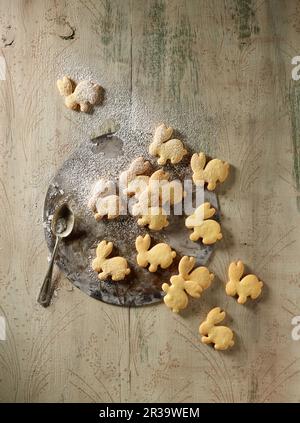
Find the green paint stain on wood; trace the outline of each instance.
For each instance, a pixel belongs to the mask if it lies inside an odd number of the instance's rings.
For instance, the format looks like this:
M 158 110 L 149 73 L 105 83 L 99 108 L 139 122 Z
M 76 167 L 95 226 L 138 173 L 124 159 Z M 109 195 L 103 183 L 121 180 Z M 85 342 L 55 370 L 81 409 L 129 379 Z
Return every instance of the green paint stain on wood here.
M 174 31 L 170 37 L 170 61 L 171 59 L 170 68 L 170 90 L 173 97 L 180 103 L 181 92 L 180 91 L 180 85 L 185 73 L 191 64 L 193 67 L 197 62 L 193 50 L 196 39 L 196 33 L 192 29 L 188 17 L 184 14 L 182 14 L 178 21 L 178 26 L 177 24 Z M 197 69 L 194 69 L 196 75 L 198 76 Z
M 249 43 L 251 38 L 251 35 L 259 33 L 260 29 L 257 23 L 252 1 L 253 0 L 234 0 L 235 10 L 232 16 L 235 21 L 238 29 L 238 35 L 240 43 L 241 48 Z
M 142 49 L 140 53 L 140 57 L 139 72 L 145 75 L 155 91 L 159 91 L 161 88 L 165 66 L 166 45 L 167 29 L 167 25 L 165 13 L 166 9 L 165 1 L 157 0 L 150 3 L 145 3 L 145 11 L 144 20 L 145 24 L 143 30 L 143 38 Z
M 195 52 L 195 44 L 197 40 L 196 28 L 192 28 L 187 12 L 187 3 L 178 5 L 170 22 L 169 21 L 167 2 L 160 0 L 157 0 L 145 3 L 143 35 L 142 47 L 139 52 L 138 74 L 144 75 L 141 81 L 146 80 L 154 92 L 167 97 L 169 101 L 176 101 L 179 108 L 182 103 L 181 87 L 183 79 L 186 78 L 197 90 L 198 84 L 198 72 L 199 64 Z
M 291 115 L 292 136 L 293 144 L 293 159 L 294 175 L 296 183 L 296 188 L 299 193 L 297 196 L 297 208 L 300 213 L 300 82 L 291 81 L 289 100 L 290 98 Z
M 128 63 L 130 59 L 130 47 L 126 48 L 126 41 L 128 37 L 128 27 L 130 19 L 129 15 L 126 13 L 127 9 L 122 4 L 117 4 L 114 6 L 110 0 L 103 0 L 101 3 L 101 10 L 98 9 L 93 26 L 95 33 L 99 35 L 103 50 L 106 58 L 114 62 Z
M 102 18 L 102 23 L 101 27 L 102 31 L 101 36 L 101 40 L 104 45 L 106 45 L 110 44 L 113 38 L 113 28 L 112 13 L 112 9 L 110 1 L 106 1 L 102 4 L 104 5 L 105 16 L 103 20 Z

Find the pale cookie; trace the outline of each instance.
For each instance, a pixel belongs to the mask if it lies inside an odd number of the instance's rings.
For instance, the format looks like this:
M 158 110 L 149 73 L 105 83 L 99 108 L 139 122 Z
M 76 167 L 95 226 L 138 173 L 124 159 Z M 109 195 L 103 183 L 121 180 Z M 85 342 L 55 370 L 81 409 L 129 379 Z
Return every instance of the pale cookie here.
M 157 159 L 158 164 L 163 165 L 169 160 L 173 164 L 179 163 L 182 159 L 184 155 L 188 153 L 184 147 L 182 142 L 178 139 L 171 139 L 173 132 L 173 128 L 168 127 L 163 123 L 156 128 L 153 139 L 149 147 L 149 154 L 153 156 L 159 156 L 158 161 Z
M 163 169 L 159 169 L 150 176 L 149 182 L 147 188 L 139 193 L 138 198 L 138 202 L 133 205 L 132 212 L 133 215 L 142 215 L 147 214 L 147 210 L 151 207 L 160 207 L 167 204 L 174 205 L 180 203 L 186 194 L 183 189 L 182 182 L 175 180 L 169 182 L 169 174 L 163 171 Z
M 214 159 L 210 161 L 206 164 L 206 157 L 204 153 L 200 152 L 199 154 L 195 153 L 191 159 L 191 167 L 193 171 L 193 180 L 196 185 L 202 186 L 207 182 L 207 190 L 215 190 L 217 182 L 224 182 L 228 176 L 229 172 L 229 164 L 218 159 Z
M 122 172 L 119 177 L 120 184 L 123 188 L 124 190 L 124 194 L 130 194 L 127 191 L 129 183 L 133 181 L 138 175 L 142 175 L 146 174 L 150 171 L 151 165 L 149 161 L 145 161 L 143 157 L 137 157 L 130 165 L 128 169 Z
M 201 342 L 205 344 L 213 343 L 216 350 L 225 350 L 234 345 L 233 336 L 233 331 L 229 327 L 225 326 L 214 326 L 224 320 L 226 313 L 217 307 L 211 310 L 207 315 L 206 320 L 200 325 L 199 330 L 200 335 L 202 335 Z
M 74 90 L 74 85 L 70 78 L 64 76 L 63 79 L 57 81 L 57 86 L 61 95 L 65 97 L 65 104 L 67 108 L 74 110 L 79 110 L 83 112 L 87 112 L 91 111 L 92 107 L 100 102 L 103 89 L 100 85 L 87 80 L 80 81 Z
M 218 240 L 222 239 L 221 227 L 220 227 L 219 223 L 214 220 L 208 218 L 213 216 L 215 213 L 215 209 L 211 207 L 210 203 L 206 202 L 199 206 L 192 215 L 188 216 L 185 221 L 185 224 L 187 228 L 193 229 L 193 233 L 189 236 L 192 241 L 196 241 L 200 238 L 202 238 L 202 242 L 207 245 L 215 243 Z
M 57 87 L 60 93 L 60 95 L 66 97 L 73 93 L 75 86 L 75 84 L 69 77 L 65 76 L 61 79 L 63 80 L 57 80 Z
M 139 235 L 136 240 L 137 260 L 138 265 L 142 267 L 147 267 L 149 263 L 150 265 L 148 270 L 151 272 L 156 272 L 159 265 L 163 269 L 167 268 L 172 264 L 173 260 L 176 256 L 176 252 L 172 250 L 168 244 L 164 243 L 160 243 L 156 245 L 149 250 L 151 243 L 151 238 L 149 234 L 147 234 L 143 237 Z
M 151 190 L 148 186 L 145 190 L 141 192 L 138 198 L 138 201 L 132 206 L 132 210 L 131 212 L 133 216 L 140 216 L 147 215 L 149 208 L 154 207 L 158 207 L 160 206 L 159 195 L 151 191 Z
M 129 182 L 127 188 L 125 188 L 123 192 L 124 194 L 129 196 L 133 196 L 137 199 L 138 199 L 142 192 L 146 190 L 148 186 L 150 178 L 146 175 L 137 175 L 133 180 Z
M 181 182 L 177 180 L 170 181 L 170 182 L 165 180 L 160 182 L 160 200 L 162 205 L 168 204 L 173 205 L 180 203 L 186 195 L 186 193 L 183 189 L 183 187 Z
M 162 170 L 164 169 L 159 169 L 151 175 L 149 185 L 152 191 L 160 193 L 159 194 L 160 205 L 170 204 L 173 205 L 180 203 L 184 197 L 185 197 L 186 193 L 183 189 L 183 185 L 179 180 L 175 180 L 169 181 L 169 173 Z
M 113 243 L 103 240 L 98 244 L 96 252 L 96 257 L 92 263 L 92 269 L 99 273 L 97 277 L 101 280 L 105 280 L 109 275 L 113 281 L 120 281 L 124 279 L 126 275 L 130 274 L 130 269 L 125 258 L 121 257 L 106 258 L 111 254 L 113 247 Z
M 169 224 L 168 220 L 167 215 L 164 210 L 160 207 L 150 207 L 144 215 L 140 218 L 139 218 L 137 222 L 139 226 L 148 226 L 150 230 L 158 231 L 168 226 Z
M 132 206 L 132 212 L 133 216 L 135 216 L 147 214 L 148 209 L 151 207 L 159 207 L 161 203 L 161 181 L 167 181 L 169 177 L 168 173 L 163 171 L 163 169 L 159 169 L 150 176 L 149 182 L 147 188 L 143 191 L 139 195 L 137 203 Z
M 86 80 L 79 83 L 76 87 L 73 93 L 67 97 L 66 96 L 65 102 L 66 106 L 71 109 L 75 110 L 79 107 L 81 112 L 87 112 L 91 111 L 92 107 L 100 102 L 101 96 L 103 89 L 99 84 Z
M 244 265 L 242 261 L 237 261 L 230 264 L 228 271 L 229 280 L 226 285 L 226 291 L 227 295 L 232 296 L 238 295 L 237 303 L 244 304 L 249 296 L 252 299 L 256 299 L 260 295 L 262 290 L 263 284 L 255 275 L 251 274 L 244 276 L 242 280 L 241 278 L 244 272 Z
M 94 216 L 97 221 L 102 220 L 106 215 L 108 219 L 113 219 L 119 216 L 120 212 L 120 199 L 118 195 L 111 195 L 101 198 L 100 196 L 96 202 L 96 211 L 94 215 Z
M 88 206 L 94 214 L 95 219 L 98 221 L 106 216 L 111 219 L 118 217 L 120 213 L 120 200 L 119 196 L 114 194 L 116 190 L 115 184 L 111 181 L 106 180 L 101 178 L 95 184 L 92 189 L 91 196 L 88 203 Z
M 195 265 L 195 258 L 184 256 L 180 261 L 178 266 L 179 274 L 171 277 L 170 281 L 171 285 L 164 283 L 162 286 L 162 290 L 167 293 L 164 297 L 164 302 L 172 311 L 177 313 L 181 310 L 186 308 L 188 304 L 188 294 L 195 298 L 199 298 L 203 291 L 210 286 L 214 276 L 206 267 L 198 267 L 192 271 Z
M 91 196 L 88 203 L 88 208 L 89 208 L 94 212 L 96 212 L 96 203 L 97 201 L 100 197 L 104 197 L 112 194 L 115 193 L 115 185 L 112 181 L 108 181 L 104 179 L 100 178 L 94 185 L 92 189 Z
M 169 173 L 164 171 L 161 167 L 160 169 L 159 169 L 153 173 L 152 174 L 150 178 L 151 181 L 168 181 L 169 179 Z

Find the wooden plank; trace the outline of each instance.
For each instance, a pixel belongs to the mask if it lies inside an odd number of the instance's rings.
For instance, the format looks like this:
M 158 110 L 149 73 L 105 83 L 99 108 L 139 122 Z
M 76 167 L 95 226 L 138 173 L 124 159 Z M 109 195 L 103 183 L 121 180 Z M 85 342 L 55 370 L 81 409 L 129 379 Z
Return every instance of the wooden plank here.
M 149 123 L 165 120 L 179 125 L 189 147 L 194 151 L 204 150 L 212 155 L 228 160 L 233 166 L 232 178 L 220 190 L 220 202 L 223 214 L 224 241 L 220 242 L 209 268 L 218 275 L 212 289 L 180 316 L 172 315 L 159 306 L 149 310 L 132 310 L 130 326 L 132 330 L 131 365 L 132 400 L 185 401 L 298 401 L 296 386 L 299 366 L 295 343 L 290 336 L 291 328 L 290 315 L 283 310 L 296 296 L 295 287 L 287 283 L 297 270 L 294 253 L 299 233 L 295 219 L 297 215 L 296 205 L 290 203 L 296 192 L 292 189 L 291 142 L 286 100 L 285 71 L 290 61 L 282 58 L 280 52 L 280 37 L 274 30 L 275 19 L 279 28 L 287 12 L 293 17 L 293 10 L 284 11 L 283 2 L 272 2 L 272 8 L 263 2 L 156 2 L 136 2 L 133 18 L 133 98 L 144 103 L 150 111 Z M 227 278 L 226 271 L 230 260 L 242 258 L 266 283 L 264 300 L 254 305 L 241 306 L 225 295 L 223 285 Z M 237 334 L 237 345 L 229 354 L 218 354 L 199 343 L 198 326 L 210 308 L 217 305 L 224 307 L 228 314 L 228 321 Z M 282 260 L 289 263 L 283 270 Z M 281 384 L 286 379 L 290 382 Z
M 91 71 L 101 83 L 104 75 L 130 88 L 130 11 L 127 4 L 121 1 L 114 3 L 113 10 L 109 2 L 47 2 L 1 2 L 1 35 L 10 25 L 14 32 L 14 43 L 1 49 L 7 64 L 7 80 L 0 83 L 1 105 L 1 217 L 3 224 L 1 234 L 1 313 L 6 316 L 8 324 L 7 342 L 1 344 L 1 382 L 0 395 L 1 401 L 105 401 L 122 401 L 126 396 L 127 389 L 128 325 L 128 311 L 91 300 L 77 290 L 70 292 L 70 284 L 64 280 L 52 307 L 45 310 L 36 304 L 36 298 L 47 267 L 47 251 L 44 241 L 41 219 L 44 197 L 49 181 L 65 158 L 71 153 L 87 134 L 88 126 L 82 117 L 81 126 L 69 111 L 63 107 L 55 86 L 56 79 L 68 71 L 80 76 L 83 71 Z

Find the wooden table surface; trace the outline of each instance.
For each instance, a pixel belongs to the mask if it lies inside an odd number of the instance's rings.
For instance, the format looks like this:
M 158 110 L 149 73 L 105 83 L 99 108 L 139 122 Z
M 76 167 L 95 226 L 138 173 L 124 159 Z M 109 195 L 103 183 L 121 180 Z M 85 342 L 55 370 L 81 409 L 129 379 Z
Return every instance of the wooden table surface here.
M 141 0 L 19 1 L 0 0 L 0 52 L 6 62 L 6 76 L 0 82 L 0 314 L 6 322 L 6 340 L 0 340 L 0 402 L 125 402 L 129 401 L 186 402 L 300 402 L 300 342 L 292 338 L 292 318 L 300 314 L 300 84 L 292 78 L 292 58 L 300 54 L 300 3 L 295 0 L 200 0 Z M 137 113 L 137 100 L 159 120 L 178 115 L 186 122 L 199 128 L 199 148 L 232 164 L 231 178 L 219 191 L 224 237 L 208 263 L 216 278 L 211 288 L 180 315 L 173 314 L 162 304 L 150 307 L 131 309 L 112 306 L 93 300 L 72 286 L 63 276 L 59 277 L 57 294 L 48 310 L 38 306 L 36 299 L 47 265 L 47 251 L 41 220 L 44 196 L 49 182 L 63 162 L 80 143 L 88 128 L 91 117 L 81 116 L 64 108 L 55 86 L 56 79 L 67 69 L 75 74 L 89 72 L 103 81 L 127 92 L 132 121 L 136 129 L 142 128 L 149 114 Z M 261 301 L 241 306 L 224 292 L 228 263 L 239 258 L 266 283 Z M 198 326 L 210 308 L 217 305 L 224 308 L 228 315 L 227 322 L 236 333 L 236 345 L 228 352 L 217 352 L 199 342 Z

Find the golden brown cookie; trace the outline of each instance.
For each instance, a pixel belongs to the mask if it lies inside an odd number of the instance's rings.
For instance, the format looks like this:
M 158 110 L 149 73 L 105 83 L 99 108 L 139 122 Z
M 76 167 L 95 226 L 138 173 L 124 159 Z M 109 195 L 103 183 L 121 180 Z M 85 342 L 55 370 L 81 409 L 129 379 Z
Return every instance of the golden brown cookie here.
M 61 95 L 65 97 L 65 104 L 67 108 L 74 110 L 79 110 L 83 112 L 90 112 L 94 105 L 98 104 L 100 102 L 103 89 L 100 85 L 91 81 L 85 80 L 80 82 L 75 86 L 72 80 L 68 77 L 64 76 L 62 79 L 57 81 L 57 86 Z
M 189 236 L 192 241 L 196 241 L 201 237 L 203 244 L 209 245 L 214 243 L 218 240 L 222 239 L 221 227 L 220 227 L 219 223 L 214 220 L 208 218 L 213 216 L 215 213 L 215 209 L 211 207 L 210 203 L 206 202 L 199 206 L 192 215 L 188 216 L 185 221 L 185 224 L 187 228 L 193 229 L 193 233 Z
M 133 182 L 137 177 L 142 175 L 146 175 L 150 172 L 151 165 L 149 161 L 145 161 L 143 157 L 137 157 L 137 158 L 133 160 L 128 169 L 122 172 L 119 177 L 120 185 L 124 191 L 124 194 L 127 195 L 136 194 L 135 190 L 133 190 L 133 193 L 129 188 L 129 184 Z M 142 181 L 142 178 L 139 178 L 140 181 Z M 147 181 L 148 183 L 148 178 Z
M 215 326 L 219 323 L 224 320 L 226 314 L 219 307 L 215 307 L 208 313 L 205 321 L 200 325 L 199 330 L 200 335 L 202 335 L 201 342 L 206 344 L 213 343 L 216 350 L 225 350 L 234 345 L 233 336 L 233 332 L 229 327 L 225 326 Z
M 59 91 L 61 96 L 67 97 L 68 96 L 74 91 L 75 85 L 75 84 L 69 77 L 65 76 L 60 80 L 57 80 L 57 87 Z
M 184 155 L 188 153 L 184 147 L 182 142 L 178 139 L 171 139 L 173 132 L 173 128 L 167 126 L 163 123 L 156 128 L 153 139 L 149 147 L 149 154 L 153 156 L 159 156 L 159 159 L 157 161 L 159 165 L 163 165 L 169 160 L 173 164 L 179 163 L 182 159 Z
M 148 226 L 150 230 L 159 231 L 169 225 L 167 214 L 165 212 L 161 207 L 150 207 L 146 213 L 140 218 L 139 218 L 137 222 L 139 226 Z
M 97 221 L 102 220 L 106 215 L 108 219 L 114 219 L 118 217 L 120 213 L 120 200 L 118 195 L 109 195 L 109 196 L 97 198 L 99 199 L 96 202 L 96 212 L 94 216 Z
M 130 269 L 125 258 L 121 257 L 106 258 L 111 254 L 113 247 L 113 243 L 103 240 L 98 244 L 96 252 L 96 257 L 92 263 L 92 269 L 99 273 L 97 277 L 101 280 L 104 280 L 110 276 L 113 281 L 120 281 L 124 279 L 126 275 L 130 274 Z
M 228 271 L 229 280 L 226 285 L 226 291 L 227 295 L 233 296 L 237 295 L 238 297 L 237 302 L 240 304 L 244 304 L 247 300 L 249 296 L 252 299 L 256 299 L 260 295 L 262 290 L 263 284 L 255 275 L 251 274 L 247 275 L 242 278 L 244 271 L 244 265 L 242 261 L 237 261 L 230 264 Z
M 148 270 L 151 272 L 156 272 L 159 265 L 163 269 L 167 268 L 172 264 L 173 260 L 176 256 L 176 252 L 171 249 L 169 245 L 165 243 L 161 243 L 157 244 L 149 250 L 151 243 L 151 238 L 149 234 L 147 234 L 143 237 L 139 235 L 136 240 L 137 260 L 138 265 L 142 267 L 147 267 L 149 263 L 150 265 Z
M 215 190 L 217 182 L 224 182 L 228 176 L 229 172 L 229 164 L 218 159 L 214 159 L 210 161 L 206 164 L 206 157 L 204 153 L 194 153 L 191 159 L 191 167 L 193 171 L 193 180 L 196 185 L 202 186 L 207 182 L 207 190 Z
M 210 286 L 214 276 L 206 267 L 198 267 L 192 271 L 195 265 L 195 258 L 184 256 L 180 261 L 178 266 L 179 274 L 171 277 L 170 281 L 171 285 L 164 283 L 162 286 L 162 290 L 167 293 L 164 297 L 164 302 L 172 311 L 177 313 L 181 310 L 186 308 L 188 304 L 188 294 L 195 298 L 199 298 L 203 291 Z
M 106 216 L 110 219 L 118 217 L 120 213 L 120 200 L 119 196 L 114 194 L 116 188 L 114 183 L 101 178 L 95 184 L 92 189 L 91 196 L 88 203 L 88 206 L 94 214 L 95 219 L 99 221 Z

